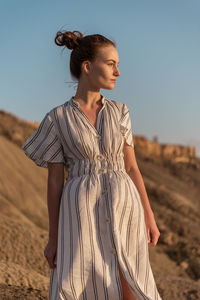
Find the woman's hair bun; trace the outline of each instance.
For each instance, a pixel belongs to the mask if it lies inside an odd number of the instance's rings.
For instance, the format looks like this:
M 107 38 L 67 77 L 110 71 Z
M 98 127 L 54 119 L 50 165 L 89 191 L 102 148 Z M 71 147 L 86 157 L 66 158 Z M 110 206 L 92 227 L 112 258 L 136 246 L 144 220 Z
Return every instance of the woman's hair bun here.
M 65 46 L 69 49 L 71 50 L 77 48 L 75 47 L 79 46 L 80 42 L 83 37 L 83 34 L 81 32 L 77 31 L 72 31 L 74 32 L 68 31 L 62 31 L 64 32 L 58 31 L 56 35 L 55 40 L 56 45 L 61 46 Z

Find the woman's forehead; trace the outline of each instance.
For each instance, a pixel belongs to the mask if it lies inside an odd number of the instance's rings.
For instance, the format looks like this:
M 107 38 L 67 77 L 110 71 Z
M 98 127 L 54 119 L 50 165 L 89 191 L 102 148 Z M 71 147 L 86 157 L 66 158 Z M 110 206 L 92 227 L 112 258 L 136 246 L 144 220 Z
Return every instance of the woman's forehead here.
M 108 60 L 113 60 L 118 63 L 119 61 L 118 52 L 116 48 L 112 46 L 105 46 L 107 47 L 103 47 L 99 48 L 97 55 L 97 59 L 98 58 L 105 61 Z

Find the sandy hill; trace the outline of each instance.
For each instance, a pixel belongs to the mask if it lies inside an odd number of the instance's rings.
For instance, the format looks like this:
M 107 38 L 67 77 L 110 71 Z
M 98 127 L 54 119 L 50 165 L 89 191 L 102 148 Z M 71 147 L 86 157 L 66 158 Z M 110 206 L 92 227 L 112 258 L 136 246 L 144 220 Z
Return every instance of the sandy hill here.
M 46 198 L 47 170 L 36 166 L 31 160 L 26 157 L 20 147 L 25 139 L 33 132 L 38 125 L 23 121 L 17 117 L 0 110 L 0 163 L 1 167 L 0 178 L 0 243 L 1 247 L 0 266 L 0 299 L 48 299 L 49 267 L 43 255 L 43 250 L 47 242 L 48 234 L 48 220 Z M 158 156 L 144 154 L 136 144 L 136 153 L 138 164 L 142 173 L 156 221 L 161 234 L 157 247 L 149 247 L 150 261 L 160 293 L 164 300 L 172 300 L 185 299 L 189 300 L 200 299 L 200 237 L 199 233 L 200 223 L 200 177 L 198 162 L 186 163 L 179 162 Z

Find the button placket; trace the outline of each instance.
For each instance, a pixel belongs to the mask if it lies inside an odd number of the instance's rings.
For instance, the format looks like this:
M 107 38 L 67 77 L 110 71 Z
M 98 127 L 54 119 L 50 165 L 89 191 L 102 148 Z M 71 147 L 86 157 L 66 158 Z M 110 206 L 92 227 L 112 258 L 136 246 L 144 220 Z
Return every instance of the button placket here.
M 105 172 L 105 163 L 102 167 L 102 161 L 104 160 L 104 156 L 102 154 L 98 154 L 96 157 L 100 162 L 100 167 L 98 173 L 100 174 Z M 102 137 L 100 136 L 102 135 L 96 135 L 97 140 L 100 142 Z
M 97 158 L 100 162 L 101 166 L 99 170 L 99 173 L 104 173 L 105 171 L 105 160 L 103 155 L 98 155 Z

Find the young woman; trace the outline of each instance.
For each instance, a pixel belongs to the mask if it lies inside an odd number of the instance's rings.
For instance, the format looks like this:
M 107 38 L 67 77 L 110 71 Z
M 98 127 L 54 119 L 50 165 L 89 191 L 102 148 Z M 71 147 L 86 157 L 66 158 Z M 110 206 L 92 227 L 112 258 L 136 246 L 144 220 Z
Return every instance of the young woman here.
M 45 116 L 37 130 L 28 139 L 22 147 L 26 155 L 34 161 L 38 166 L 48 168 L 48 191 L 49 239 L 44 254 L 50 267 L 50 277 L 49 296 L 50 300 L 64 299 L 69 300 L 81 299 L 88 300 L 131 300 L 136 299 L 161 300 L 158 292 L 149 260 L 148 245 L 156 246 L 160 234 L 149 202 L 144 183 L 135 158 L 134 148 L 129 110 L 126 104 L 120 101 L 110 100 L 100 94 L 100 89 L 114 90 L 117 78 L 120 74 L 118 67 L 119 58 L 115 43 L 103 36 L 98 34 L 84 36 L 79 31 L 63 32 L 58 31 L 54 42 L 59 46 L 64 46 L 72 50 L 70 60 L 70 71 L 72 76 L 78 80 L 78 85 L 76 94 L 63 104 L 53 108 Z M 69 174 L 64 184 L 64 166 Z

